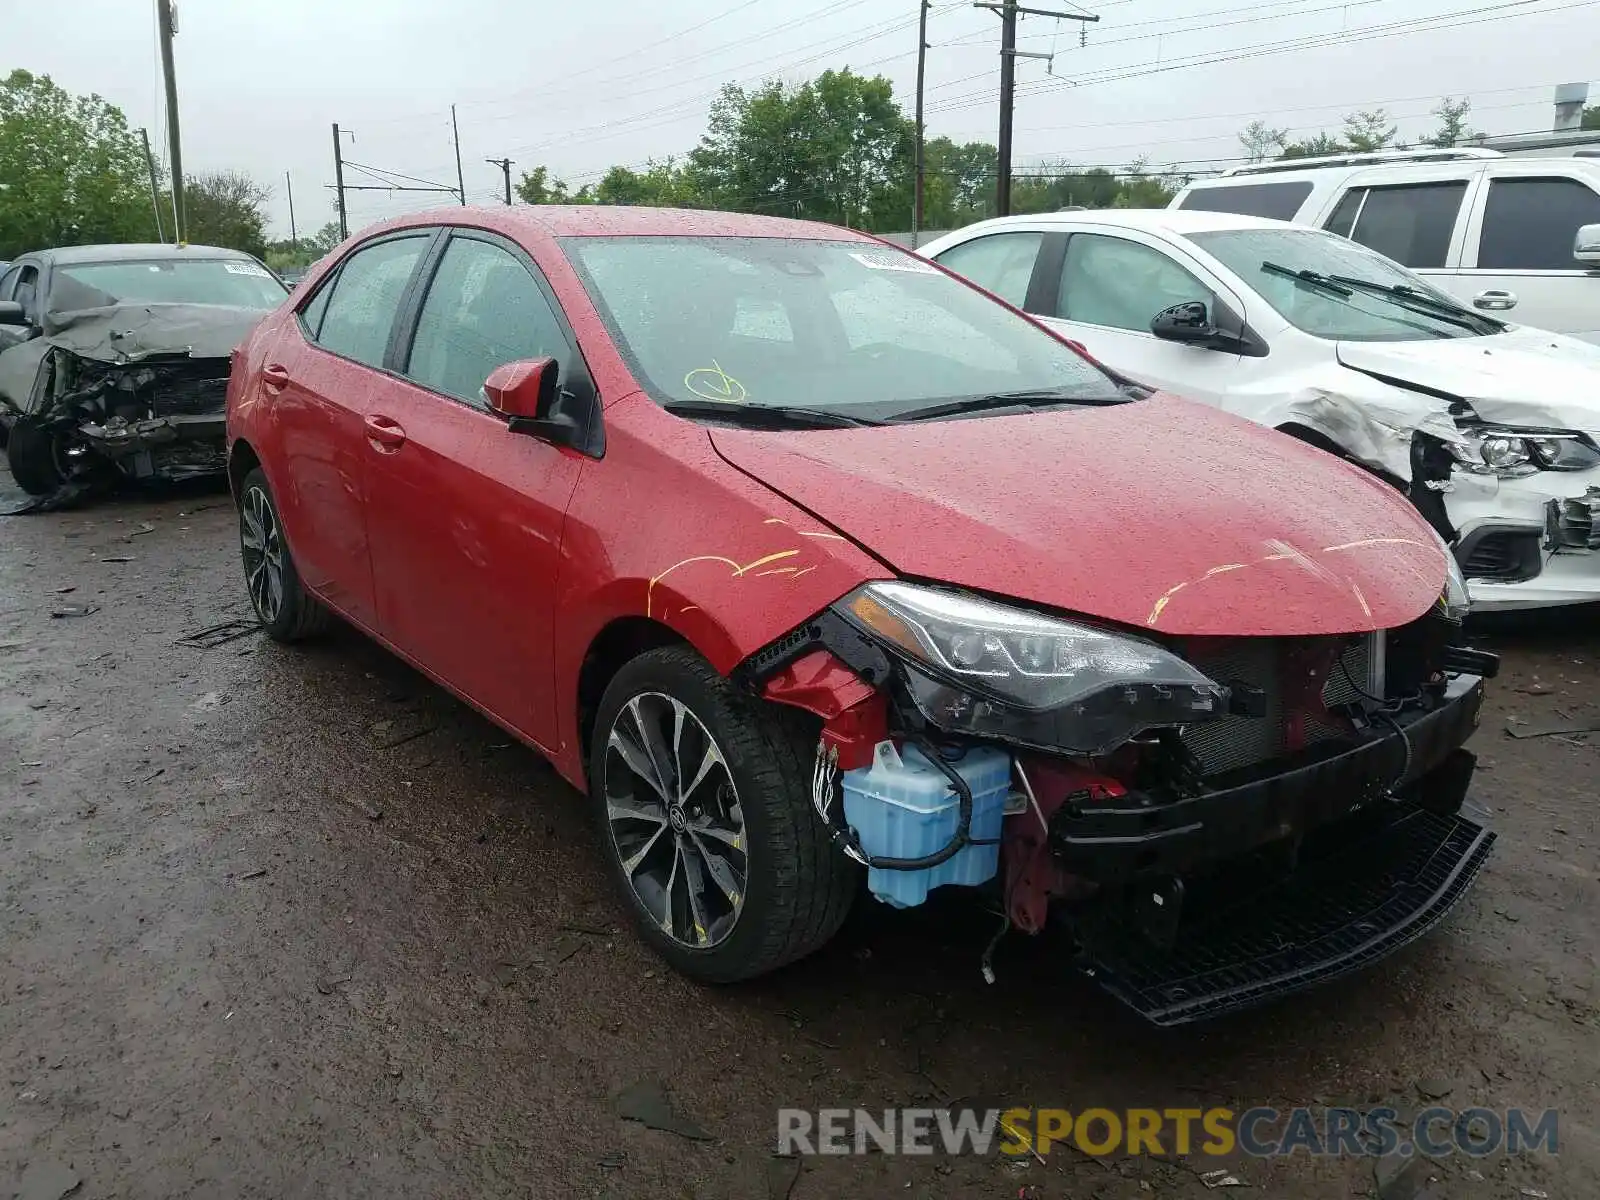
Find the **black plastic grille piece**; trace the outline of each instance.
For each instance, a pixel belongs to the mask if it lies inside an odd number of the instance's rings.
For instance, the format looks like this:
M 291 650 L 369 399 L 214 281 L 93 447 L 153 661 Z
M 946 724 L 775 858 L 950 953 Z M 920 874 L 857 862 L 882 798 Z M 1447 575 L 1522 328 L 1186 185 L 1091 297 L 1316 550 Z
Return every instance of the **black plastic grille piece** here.
M 1326 832 L 1316 847 L 1309 840 L 1297 870 L 1281 883 L 1260 887 L 1262 869 L 1238 862 L 1219 876 L 1191 885 L 1174 947 L 1167 951 L 1154 946 L 1119 906 L 1087 917 L 1081 927 L 1087 971 L 1111 992 L 1157 1025 L 1177 1025 L 1253 1006 L 1365 967 L 1429 931 L 1460 900 L 1486 859 L 1495 835 L 1471 821 L 1409 806 L 1384 810 L 1363 822 L 1350 822 Z
M 1484 531 L 1472 536 L 1469 544 L 1464 543 L 1461 567 L 1465 578 L 1501 582 L 1522 582 L 1537 576 L 1542 569 L 1539 530 L 1502 529 Z

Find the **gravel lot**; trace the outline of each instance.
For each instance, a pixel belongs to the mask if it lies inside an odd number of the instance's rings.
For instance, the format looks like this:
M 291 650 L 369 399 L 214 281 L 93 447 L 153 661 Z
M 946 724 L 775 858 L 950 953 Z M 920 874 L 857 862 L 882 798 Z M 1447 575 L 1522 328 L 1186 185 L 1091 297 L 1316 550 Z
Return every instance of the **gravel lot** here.
M 1476 890 L 1444 928 L 1371 972 L 1273 1007 L 1190 1030 L 1154 1031 L 1064 968 L 1059 945 L 1019 938 L 1002 944 L 994 988 L 977 971 L 989 920 L 956 902 L 897 914 L 865 905 L 826 953 L 752 986 L 710 991 L 670 974 L 622 927 L 591 840 L 582 800 L 531 753 L 360 636 L 344 630 L 307 649 L 285 650 L 253 632 L 205 649 L 178 640 L 247 615 L 227 495 L 197 492 L 0 521 L 0 1197 L 622 1197 L 816 1200 L 823 1197 L 1345 1197 L 1379 1195 L 1371 1160 L 1098 1160 L 1061 1149 L 1046 1162 L 885 1156 L 796 1160 L 772 1156 L 777 1107 L 929 1105 L 964 1097 L 1072 1107 L 1389 1104 L 1414 1109 L 1443 1087 L 1445 1105 L 1560 1109 L 1560 1157 L 1423 1162 L 1383 1196 L 1592 1198 L 1600 1172 L 1598 912 L 1600 908 L 1599 736 L 1509 738 L 1507 722 L 1600 716 L 1600 615 L 1589 611 L 1500 623 L 1484 635 L 1507 659 L 1474 746 L 1485 760 L 1473 794 L 1502 835 Z M 696 1141 L 618 1118 L 616 1096 L 652 1081 L 710 1138 Z M 1199 1173 L 1227 1164 L 1249 1189 L 1209 1191 Z

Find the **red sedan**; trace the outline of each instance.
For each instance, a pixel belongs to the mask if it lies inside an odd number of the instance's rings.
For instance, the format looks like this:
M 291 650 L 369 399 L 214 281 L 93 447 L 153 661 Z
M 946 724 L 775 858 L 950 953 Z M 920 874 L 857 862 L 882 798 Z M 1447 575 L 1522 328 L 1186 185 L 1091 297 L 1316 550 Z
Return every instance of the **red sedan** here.
M 819 948 L 839 927 L 859 890 L 904 907 L 941 885 L 985 891 L 1009 925 L 1034 933 L 1060 913 L 1099 979 L 1157 1021 L 1187 1020 L 1338 973 L 1418 935 L 1448 909 L 1477 871 L 1492 836 L 1457 813 L 1473 764 L 1465 749 L 1494 660 L 1461 640 L 1463 594 L 1453 561 L 1404 497 L 1354 466 L 1254 425 L 1110 376 L 1030 318 L 916 256 L 849 230 L 754 216 L 594 207 L 513 207 L 418 214 L 373 227 L 329 256 L 236 353 L 228 401 L 229 459 L 248 591 L 266 631 L 283 642 L 313 634 L 337 613 L 551 759 L 592 801 L 601 847 L 641 932 L 675 967 L 710 981 L 751 977 Z M 1278 913 L 1316 934 L 1285 957 Z

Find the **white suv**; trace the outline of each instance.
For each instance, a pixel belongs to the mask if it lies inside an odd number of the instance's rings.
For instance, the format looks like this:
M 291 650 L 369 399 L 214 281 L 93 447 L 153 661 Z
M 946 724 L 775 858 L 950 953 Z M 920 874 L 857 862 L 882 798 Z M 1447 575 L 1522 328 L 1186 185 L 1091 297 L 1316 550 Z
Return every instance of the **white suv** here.
M 1600 343 L 1600 157 L 1515 157 L 1484 148 L 1395 152 L 1254 164 L 1185 187 L 1169 207 L 1291 220 L 1347 236 L 1407 266 L 1459 300 L 1489 313 L 1515 311 L 1516 320 Z
M 1110 368 L 1147 385 L 1203 401 L 1355 460 L 1402 489 L 1455 550 L 1477 609 L 1514 609 L 1600 600 L 1600 346 L 1502 321 L 1455 301 L 1397 264 L 1341 236 L 1268 219 L 1169 209 L 1068 212 L 982 222 L 933 241 L 920 252 L 1044 320 Z M 1285 504 L 1314 503 L 1316 498 L 1285 496 Z

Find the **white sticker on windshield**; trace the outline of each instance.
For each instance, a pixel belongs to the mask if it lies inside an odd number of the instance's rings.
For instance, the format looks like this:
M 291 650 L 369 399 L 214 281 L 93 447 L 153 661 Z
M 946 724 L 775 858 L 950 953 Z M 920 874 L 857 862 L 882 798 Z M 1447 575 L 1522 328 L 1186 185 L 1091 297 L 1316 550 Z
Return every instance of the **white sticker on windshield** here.
M 865 252 L 851 252 L 849 256 L 870 269 L 937 275 L 940 271 L 930 264 L 919 261 L 910 255 L 888 251 L 867 251 Z
M 223 264 L 225 271 L 232 274 L 271 278 L 270 272 L 256 263 L 244 261 L 225 261 Z

